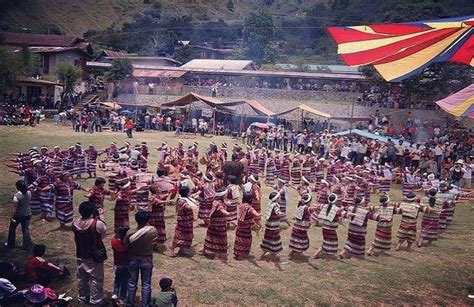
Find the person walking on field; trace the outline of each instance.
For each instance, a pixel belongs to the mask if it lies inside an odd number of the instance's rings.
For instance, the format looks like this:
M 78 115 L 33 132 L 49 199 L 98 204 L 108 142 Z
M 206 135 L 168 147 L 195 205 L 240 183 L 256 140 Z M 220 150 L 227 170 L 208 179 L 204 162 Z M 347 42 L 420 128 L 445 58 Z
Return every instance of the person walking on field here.
M 132 133 L 134 125 L 133 119 L 129 118 L 125 120 L 124 129 L 125 127 L 126 133 L 128 138 L 133 138 Z
M 124 247 L 128 250 L 129 262 L 129 269 L 130 277 L 128 285 L 128 294 L 126 306 L 135 306 L 135 300 L 139 274 L 141 274 L 142 288 L 141 299 L 143 307 L 147 307 L 151 306 L 151 283 L 153 264 L 153 243 L 158 235 L 157 229 L 149 224 L 150 214 L 146 211 L 140 211 L 135 214 L 135 219 L 138 225 L 136 229 L 129 230 L 125 236 L 124 241 Z
M 104 262 L 107 258 L 104 245 L 102 241 L 106 234 L 106 225 L 102 220 L 98 219 L 98 213 L 95 204 L 87 201 L 81 203 L 79 207 L 80 218 L 73 221 L 72 228 L 76 246 L 77 270 L 79 301 L 82 303 L 97 306 L 105 304 L 104 299 L 103 287 L 104 275 Z

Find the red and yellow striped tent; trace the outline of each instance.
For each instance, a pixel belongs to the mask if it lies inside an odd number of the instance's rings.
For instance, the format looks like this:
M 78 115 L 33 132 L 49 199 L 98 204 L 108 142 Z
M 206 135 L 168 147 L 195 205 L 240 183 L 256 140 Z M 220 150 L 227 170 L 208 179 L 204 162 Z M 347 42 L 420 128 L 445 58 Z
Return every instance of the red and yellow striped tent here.
M 327 30 L 338 46 L 338 53 L 348 66 L 358 66 L 372 64 L 384 78 L 384 80 L 397 82 L 416 74 L 432 63 L 446 61 L 461 63 L 474 66 L 474 16 L 453 18 L 397 24 L 382 24 L 342 27 L 331 27 Z

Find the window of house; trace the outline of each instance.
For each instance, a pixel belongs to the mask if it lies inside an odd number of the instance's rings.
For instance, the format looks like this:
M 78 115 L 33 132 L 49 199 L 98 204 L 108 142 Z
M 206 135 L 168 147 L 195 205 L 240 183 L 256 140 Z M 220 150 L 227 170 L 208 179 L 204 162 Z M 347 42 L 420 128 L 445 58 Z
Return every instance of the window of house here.
M 26 94 L 28 98 L 37 97 L 41 95 L 41 87 L 37 86 L 27 86 L 26 89 Z

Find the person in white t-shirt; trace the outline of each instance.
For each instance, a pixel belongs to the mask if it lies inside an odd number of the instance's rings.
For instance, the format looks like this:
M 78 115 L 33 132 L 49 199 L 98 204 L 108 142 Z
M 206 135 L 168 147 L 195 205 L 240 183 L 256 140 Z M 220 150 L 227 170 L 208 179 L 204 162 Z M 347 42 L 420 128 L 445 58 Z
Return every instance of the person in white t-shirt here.
M 464 173 L 461 182 L 461 187 L 468 189 L 472 188 L 471 187 L 472 175 L 472 169 L 474 168 L 474 164 L 472 162 L 470 158 L 466 158 L 464 165 L 465 172 Z

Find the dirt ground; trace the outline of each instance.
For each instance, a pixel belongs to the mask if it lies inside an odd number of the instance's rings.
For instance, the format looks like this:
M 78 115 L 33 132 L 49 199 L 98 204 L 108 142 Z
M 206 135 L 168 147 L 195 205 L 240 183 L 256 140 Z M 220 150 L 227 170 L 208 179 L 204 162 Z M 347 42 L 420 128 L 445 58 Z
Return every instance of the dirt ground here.
M 279 264 L 255 260 L 260 252 L 259 246 L 263 232 L 253 234 L 252 258 L 248 261 L 236 261 L 230 257 L 228 262 L 224 263 L 196 254 L 191 257 L 172 258 L 163 253 L 154 254 L 153 293 L 159 292 L 158 280 L 165 275 L 172 278 L 177 289 L 180 303 L 184 305 L 286 305 L 290 306 L 309 305 L 391 304 L 398 305 L 406 303 L 414 304 L 469 305 L 474 303 L 467 298 L 469 288 L 474 285 L 474 228 L 472 223 L 474 212 L 466 202 L 457 206 L 453 225 L 429 248 L 415 248 L 411 251 L 390 252 L 387 256 L 374 258 L 341 260 L 312 259 L 313 253 L 320 247 L 322 240 L 321 228 L 310 228 L 310 248 L 299 261 L 288 261 L 290 229 L 282 226 L 282 236 L 284 247 Z M 109 132 L 94 134 L 74 133 L 70 127 L 46 123 L 34 128 L 28 127 L 0 127 L 0 160 L 4 161 L 11 158 L 10 154 L 28 149 L 33 146 L 49 145 L 51 149 L 56 144 L 63 148 L 80 141 L 85 147 L 92 143 L 98 148 L 103 148 L 115 140 L 119 145 L 127 141 L 125 134 Z M 45 222 L 34 216 L 31 226 L 33 242 L 46 244 L 48 248 L 46 258 L 54 262 L 65 264 L 73 271 L 75 267 L 73 236 L 71 232 L 50 232 L 58 224 Z M 150 168 L 154 171 L 158 154 L 155 149 L 164 140 L 174 147 L 180 139 L 187 145 L 197 140 L 202 153 L 210 142 L 233 144 L 240 140 L 223 137 L 203 137 L 191 135 L 176 136 L 172 133 L 143 132 L 135 134 L 131 144 L 147 141 L 151 154 Z M 5 241 L 8 228 L 11 200 L 17 175 L 10 173 L 2 162 L 0 183 L 0 240 Z M 113 224 L 113 203 L 106 200 L 106 219 L 109 229 L 105 242 L 108 247 L 109 257 L 105 264 L 105 290 L 111 292 L 113 277 L 112 253 L 110 247 Z M 6 250 L 1 246 L 0 259 L 12 261 L 22 267 L 28 254 L 20 249 Z M 77 295 L 76 279 L 72 278 L 52 285 L 54 289 L 72 296 Z M 174 207 L 168 207 L 166 213 L 167 237 L 172 239 L 175 223 Z M 205 229 L 195 224 L 194 246 L 197 251 L 203 244 Z M 347 222 L 339 227 L 339 250 L 343 247 L 347 234 Z M 297 201 L 296 191 L 290 192 L 289 217 L 293 216 Z M 369 221 L 367 245 L 374 239 L 375 222 Z M 79 203 L 85 199 L 81 191 L 75 191 L 75 216 Z M 234 231 L 228 231 L 229 255 L 233 253 Z M 394 244 L 400 218 L 396 215 L 392 232 Z M 400 187 L 392 188 L 392 200 L 400 199 Z M 94 181 L 90 179 L 79 179 L 80 184 L 90 188 Z M 264 187 L 263 196 L 265 200 L 272 189 Z M 21 235 L 17 235 L 17 245 L 21 243 Z M 135 225 L 131 215 L 131 225 Z

